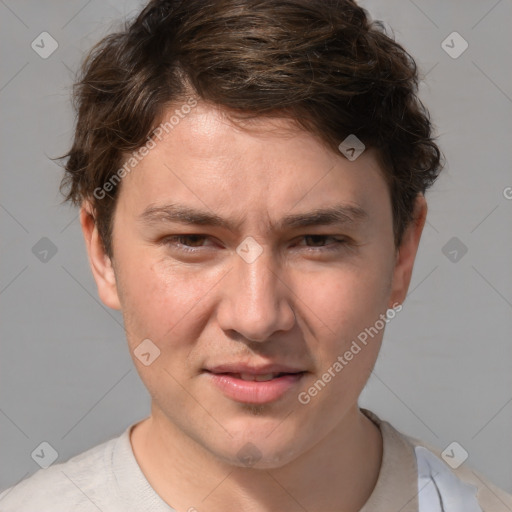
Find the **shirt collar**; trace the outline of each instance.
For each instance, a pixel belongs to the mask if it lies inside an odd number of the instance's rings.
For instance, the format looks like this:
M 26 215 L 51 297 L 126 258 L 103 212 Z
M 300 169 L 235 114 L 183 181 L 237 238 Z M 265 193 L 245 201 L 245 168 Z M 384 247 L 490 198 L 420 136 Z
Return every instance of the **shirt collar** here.
M 380 512 L 384 510 L 396 512 L 418 512 L 418 476 L 417 463 L 413 445 L 389 423 L 380 419 L 375 413 L 360 407 L 361 412 L 377 425 L 381 432 L 383 443 L 382 463 L 375 488 L 360 512 Z

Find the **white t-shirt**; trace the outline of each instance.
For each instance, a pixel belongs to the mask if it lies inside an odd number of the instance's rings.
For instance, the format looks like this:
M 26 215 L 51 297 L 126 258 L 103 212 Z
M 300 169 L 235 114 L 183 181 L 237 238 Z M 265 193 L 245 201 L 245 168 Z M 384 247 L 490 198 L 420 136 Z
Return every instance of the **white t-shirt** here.
M 119 436 L 96 446 L 68 460 L 38 471 L 33 475 L 0 494 L 0 512 L 177 512 L 171 506 L 165 503 L 149 484 L 137 463 L 131 446 L 130 435 L 133 424 Z M 381 467 L 375 488 L 360 512 L 510 512 L 512 508 L 512 496 L 495 486 L 480 475 L 463 465 L 454 470 L 438 456 L 440 452 L 416 439 L 403 434 L 368 410 L 360 409 L 380 428 L 383 439 L 383 454 Z

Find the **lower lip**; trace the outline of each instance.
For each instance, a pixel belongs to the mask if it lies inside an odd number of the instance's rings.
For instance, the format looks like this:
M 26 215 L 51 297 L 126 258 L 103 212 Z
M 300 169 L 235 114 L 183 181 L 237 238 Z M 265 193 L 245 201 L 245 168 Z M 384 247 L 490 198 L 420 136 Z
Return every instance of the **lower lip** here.
M 228 374 L 217 374 L 206 372 L 213 384 L 217 386 L 226 396 L 236 401 L 248 403 L 260 404 L 275 401 L 292 389 L 299 383 L 304 375 L 304 372 L 295 374 L 286 374 L 268 381 L 246 381 Z

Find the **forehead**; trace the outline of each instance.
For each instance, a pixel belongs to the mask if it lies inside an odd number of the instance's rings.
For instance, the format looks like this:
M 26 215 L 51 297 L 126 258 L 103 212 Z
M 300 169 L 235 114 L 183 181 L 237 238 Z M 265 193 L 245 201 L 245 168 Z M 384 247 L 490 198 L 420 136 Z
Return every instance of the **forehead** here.
M 333 153 L 318 138 L 299 128 L 290 120 L 279 118 L 257 118 L 234 124 L 223 109 L 200 104 L 178 120 L 154 147 L 123 180 L 120 202 L 129 202 L 131 209 L 139 215 L 150 206 L 177 203 L 219 214 L 232 213 L 240 219 L 246 215 L 273 217 L 272 213 L 297 212 L 309 208 L 318 209 L 321 205 L 343 203 L 369 211 L 377 201 L 388 201 L 388 192 L 374 150 L 368 149 L 356 160 L 351 162 L 342 155 Z M 175 111 L 174 106 L 163 115 L 162 120 L 170 119 Z

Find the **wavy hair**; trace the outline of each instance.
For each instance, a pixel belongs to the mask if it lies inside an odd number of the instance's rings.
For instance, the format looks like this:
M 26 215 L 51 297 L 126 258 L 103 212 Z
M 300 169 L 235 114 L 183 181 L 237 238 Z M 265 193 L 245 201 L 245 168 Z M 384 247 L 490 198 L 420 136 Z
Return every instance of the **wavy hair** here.
M 415 198 L 433 184 L 442 167 L 442 156 L 433 136 L 429 114 L 418 96 L 418 71 L 414 60 L 403 47 L 387 34 L 382 22 L 371 20 L 368 13 L 351 0 L 152 0 L 133 20 L 125 22 L 122 30 L 108 35 L 93 47 L 83 61 L 73 92 L 76 124 L 71 150 L 63 156 L 65 172 L 60 188 L 66 200 L 78 206 L 86 199 L 91 201 L 101 239 L 107 254 L 112 257 L 111 236 L 113 215 L 120 186 L 98 200 L 92 192 L 107 182 L 122 165 L 129 153 L 146 144 L 165 108 L 191 95 L 224 107 L 232 118 L 271 116 L 289 118 L 324 142 L 326 146 L 337 152 L 339 143 L 350 134 L 354 134 L 368 147 L 377 148 L 391 197 L 395 245 L 399 247 L 405 228 L 411 223 Z

